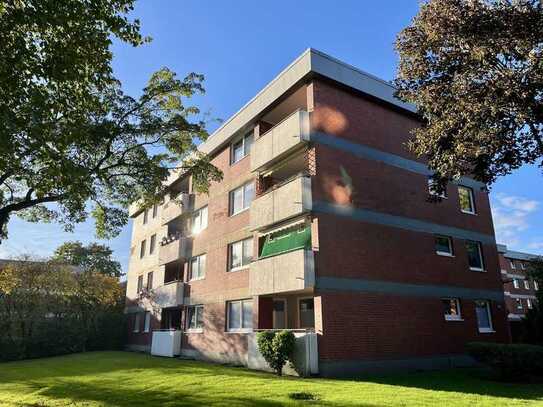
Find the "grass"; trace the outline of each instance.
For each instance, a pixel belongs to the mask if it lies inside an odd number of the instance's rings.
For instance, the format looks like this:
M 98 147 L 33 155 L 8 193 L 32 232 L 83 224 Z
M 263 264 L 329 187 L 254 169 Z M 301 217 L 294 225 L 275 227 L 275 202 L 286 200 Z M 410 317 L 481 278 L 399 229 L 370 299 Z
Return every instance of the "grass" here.
M 499 406 L 514 406 L 543 405 L 543 385 L 507 384 L 486 380 L 480 371 L 470 369 L 393 375 L 350 380 L 279 378 L 270 374 L 199 362 L 153 357 L 148 355 L 120 352 L 95 352 L 42 359 L 0 364 L 0 406 L 190 406 L 194 405 L 215 406 L 281 406 L 285 405 L 338 406 Z

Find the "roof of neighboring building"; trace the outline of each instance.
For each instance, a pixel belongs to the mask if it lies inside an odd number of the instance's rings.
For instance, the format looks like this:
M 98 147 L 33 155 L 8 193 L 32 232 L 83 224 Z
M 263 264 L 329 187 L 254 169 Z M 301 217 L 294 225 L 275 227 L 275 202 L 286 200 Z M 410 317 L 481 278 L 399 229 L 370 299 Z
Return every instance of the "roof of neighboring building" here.
M 528 261 L 533 260 L 539 257 L 543 257 L 541 255 L 533 254 L 522 252 L 508 250 L 506 245 L 502 244 L 497 244 L 498 252 L 503 254 L 503 256 L 509 258 L 519 260 L 523 260 Z

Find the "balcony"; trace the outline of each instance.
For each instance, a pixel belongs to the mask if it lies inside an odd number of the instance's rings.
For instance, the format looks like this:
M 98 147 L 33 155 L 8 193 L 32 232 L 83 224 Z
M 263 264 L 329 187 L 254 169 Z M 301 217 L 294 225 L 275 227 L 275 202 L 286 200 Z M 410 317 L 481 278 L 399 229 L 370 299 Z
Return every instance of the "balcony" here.
M 166 224 L 180 216 L 189 212 L 192 210 L 192 203 L 191 194 L 187 193 L 181 193 L 174 199 L 176 200 L 171 200 L 163 205 L 161 213 L 161 220 L 162 226 Z
M 158 306 L 162 308 L 177 307 L 183 305 L 185 284 L 180 281 L 174 281 L 161 286 L 154 289 L 153 300 Z
M 190 256 L 191 243 L 191 239 L 187 237 L 177 236 L 170 236 L 161 242 L 159 250 L 159 265 L 161 265 L 176 261 L 185 259 Z
M 311 183 L 311 177 L 299 176 L 286 182 L 256 198 L 251 204 L 250 219 L 250 225 L 252 230 L 256 230 L 294 217 L 310 211 L 312 206 Z
M 313 288 L 315 284 L 314 256 L 311 250 L 300 249 L 257 260 L 250 265 L 249 282 L 249 288 L 251 296 L 299 291 Z
M 251 154 L 251 171 L 259 171 L 279 160 L 286 155 L 309 141 L 310 130 L 309 113 L 303 110 L 297 110 L 255 141 L 252 147 Z

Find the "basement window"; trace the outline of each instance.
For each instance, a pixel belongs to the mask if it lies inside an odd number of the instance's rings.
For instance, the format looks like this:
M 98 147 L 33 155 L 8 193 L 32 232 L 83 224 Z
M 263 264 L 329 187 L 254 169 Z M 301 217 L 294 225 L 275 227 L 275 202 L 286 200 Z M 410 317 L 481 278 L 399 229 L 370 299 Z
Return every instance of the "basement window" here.
M 261 239 L 262 244 L 259 257 L 263 258 L 285 253 L 300 249 L 311 249 L 311 227 L 303 222 L 299 224 L 295 225 L 264 236 Z

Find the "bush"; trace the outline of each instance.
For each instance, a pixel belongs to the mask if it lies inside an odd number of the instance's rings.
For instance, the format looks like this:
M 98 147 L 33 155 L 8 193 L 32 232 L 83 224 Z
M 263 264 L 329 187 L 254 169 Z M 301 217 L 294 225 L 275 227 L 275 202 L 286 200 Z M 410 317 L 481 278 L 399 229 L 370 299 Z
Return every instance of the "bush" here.
M 468 353 L 478 361 L 491 367 L 498 373 L 501 379 L 511 381 L 521 380 L 531 376 L 543 376 L 543 347 L 539 346 L 523 344 L 476 343 L 470 343 L 468 346 Z
M 287 361 L 290 360 L 295 347 L 295 335 L 290 331 L 282 331 L 278 332 L 268 331 L 258 332 L 257 339 L 258 347 L 260 352 L 270 367 L 275 371 L 278 376 L 282 375 L 282 370 Z

